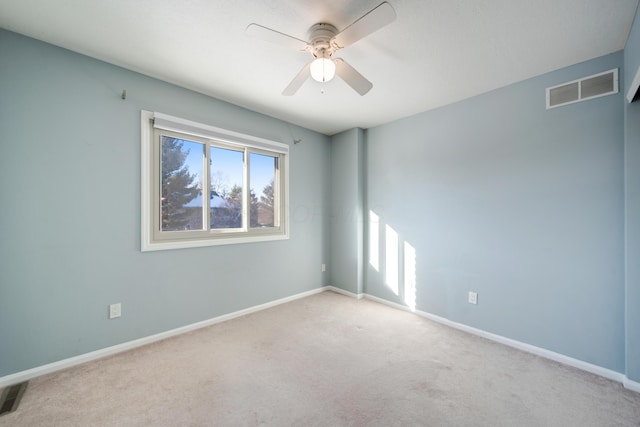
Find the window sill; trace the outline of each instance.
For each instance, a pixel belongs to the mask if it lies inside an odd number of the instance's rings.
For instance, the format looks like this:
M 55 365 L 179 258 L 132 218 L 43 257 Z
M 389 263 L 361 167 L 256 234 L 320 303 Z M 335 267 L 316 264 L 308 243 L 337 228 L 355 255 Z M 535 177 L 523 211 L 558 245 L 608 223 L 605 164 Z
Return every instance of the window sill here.
M 215 246 L 234 244 L 264 242 L 268 241 L 289 240 L 289 234 L 272 234 L 270 235 L 234 237 L 210 239 L 186 240 L 160 241 L 150 242 L 149 239 L 143 239 L 141 246 L 141 251 L 144 252 L 166 250 Z

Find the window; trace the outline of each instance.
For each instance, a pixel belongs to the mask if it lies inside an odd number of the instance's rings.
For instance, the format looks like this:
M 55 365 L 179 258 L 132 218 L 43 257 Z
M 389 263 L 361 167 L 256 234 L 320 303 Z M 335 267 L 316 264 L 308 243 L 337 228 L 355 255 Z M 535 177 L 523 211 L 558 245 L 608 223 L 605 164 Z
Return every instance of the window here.
M 141 250 L 145 251 L 288 239 L 288 145 L 217 128 L 158 113 L 141 111 L 142 187 Z

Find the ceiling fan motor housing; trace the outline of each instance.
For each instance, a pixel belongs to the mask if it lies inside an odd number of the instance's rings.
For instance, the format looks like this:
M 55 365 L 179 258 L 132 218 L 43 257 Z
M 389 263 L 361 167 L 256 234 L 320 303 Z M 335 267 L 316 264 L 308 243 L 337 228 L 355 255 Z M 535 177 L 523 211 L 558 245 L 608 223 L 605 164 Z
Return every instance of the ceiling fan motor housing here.
M 333 25 L 324 23 L 317 23 L 311 27 L 309 31 L 310 45 L 312 48 L 312 54 L 317 58 L 330 58 L 337 49 L 332 45 L 331 41 L 339 31 Z

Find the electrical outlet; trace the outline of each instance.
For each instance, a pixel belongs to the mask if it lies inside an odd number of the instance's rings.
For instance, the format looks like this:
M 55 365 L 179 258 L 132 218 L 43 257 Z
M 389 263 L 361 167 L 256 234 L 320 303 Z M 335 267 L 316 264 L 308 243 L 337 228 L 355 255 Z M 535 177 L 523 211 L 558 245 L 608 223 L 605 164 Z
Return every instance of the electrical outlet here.
M 478 294 L 475 292 L 469 291 L 468 294 L 468 302 L 471 304 L 477 304 L 478 302 Z
M 109 307 L 109 319 L 111 319 L 121 317 L 121 303 L 114 303 L 116 304 L 111 304 Z
M 326 271 L 326 264 L 323 263 L 321 266 L 321 271 L 324 272 Z

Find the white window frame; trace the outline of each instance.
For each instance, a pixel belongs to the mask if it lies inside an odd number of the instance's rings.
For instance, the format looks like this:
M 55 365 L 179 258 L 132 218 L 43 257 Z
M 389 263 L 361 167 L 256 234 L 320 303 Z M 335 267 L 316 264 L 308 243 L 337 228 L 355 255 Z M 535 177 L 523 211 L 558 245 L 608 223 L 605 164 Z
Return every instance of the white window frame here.
M 151 251 L 270 241 L 289 239 L 289 145 L 208 125 L 160 113 L 142 110 L 141 115 L 141 251 Z M 215 146 L 244 150 L 246 154 L 254 153 L 278 156 L 278 171 L 273 190 L 279 193 L 279 203 L 275 208 L 277 219 L 274 227 L 258 228 L 249 227 L 248 212 L 243 211 L 243 226 L 239 229 L 189 230 L 177 231 L 160 231 L 160 172 L 159 139 L 154 138 L 158 129 L 191 140 Z M 249 206 L 249 194 L 244 194 L 246 211 Z M 245 170 L 248 163 L 248 155 L 245 155 Z M 244 170 L 245 183 L 249 172 Z M 205 172 L 206 181 L 208 183 L 208 171 Z

